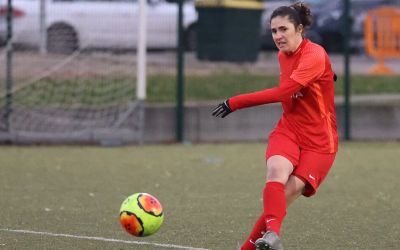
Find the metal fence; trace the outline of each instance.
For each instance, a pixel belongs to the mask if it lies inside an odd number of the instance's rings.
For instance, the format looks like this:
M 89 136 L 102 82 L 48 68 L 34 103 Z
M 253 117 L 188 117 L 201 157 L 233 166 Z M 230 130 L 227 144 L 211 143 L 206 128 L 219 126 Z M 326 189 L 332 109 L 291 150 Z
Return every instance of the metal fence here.
M 137 66 L 138 4 L 136 0 L 101 1 L 87 0 L 13 0 L 13 13 L 12 38 L 7 45 L 0 48 L 0 81 L 0 142 L 25 143 L 90 143 L 110 145 L 128 143 L 137 143 L 142 141 L 144 130 L 144 105 L 136 100 Z M 247 35 L 225 30 L 227 25 L 241 26 L 237 23 L 228 21 L 237 16 L 237 12 L 221 13 L 227 17 L 223 23 L 220 19 L 221 12 L 215 14 L 206 12 L 207 20 L 214 18 L 215 22 L 201 23 L 194 2 L 186 1 L 183 7 L 183 35 L 185 74 L 201 75 L 219 72 L 243 72 L 259 74 L 276 74 L 279 70 L 275 52 L 255 49 L 253 45 L 246 46 L 245 56 L 233 58 L 230 53 L 238 52 L 235 48 L 227 50 L 220 45 L 226 43 L 220 39 L 240 41 Z M 150 0 L 147 6 L 147 75 L 175 75 L 177 71 L 177 5 L 163 0 Z M 246 20 L 259 22 L 254 28 L 261 32 L 253 40 L 258 41 L 261 49 L 264 41 L 266 16 L 270 14 L 270 9 L 260 9 L 261 4 L 247 9 L 257 9 L 258 18 Z M 333 56 L 335 71 L 343 73 L 342 55 Z M 205 32 L 215 41 L 219 39 L 218 46 L 212 46 L 197 36 Z M 4 18 L 4 5 L 0 4 L 0 38 L 5 36 L 7 30 L 2 30 Z M 266 1 L 268 8 L 277 7 Z M 360 71 L 365 68 L 365 64 L 359 64 Z M 251 26 L 239 32 L 246 32 Z M 254 52 L 255 56 L 245 57 Z M 288 4 L 287 0 L 278 4 Z

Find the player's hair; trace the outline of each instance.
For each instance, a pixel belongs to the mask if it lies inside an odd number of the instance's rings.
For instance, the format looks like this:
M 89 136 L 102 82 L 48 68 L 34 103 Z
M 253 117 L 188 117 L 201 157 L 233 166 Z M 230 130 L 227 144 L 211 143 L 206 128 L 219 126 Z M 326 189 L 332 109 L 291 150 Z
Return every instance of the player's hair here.
M 274 17 L 279 16 L 283 17 L 288 16 L 289 20 L 293 23 L 296 28 L 301 24 L 302 24 L 304 28 L 311 26 L 312 22 L 312 15 L 309 6 L 303 2 L 297 2 L 289 6 L 283 6 L 279 7 L 273 11 L 270 18 L 270 22 Z

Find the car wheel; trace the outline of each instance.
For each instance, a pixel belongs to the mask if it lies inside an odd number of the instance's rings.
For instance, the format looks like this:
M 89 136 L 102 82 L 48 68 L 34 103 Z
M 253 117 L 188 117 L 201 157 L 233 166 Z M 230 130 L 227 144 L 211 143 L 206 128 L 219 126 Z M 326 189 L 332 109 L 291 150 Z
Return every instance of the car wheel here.
M 65 24 L 55 24 L 48 29 L 47 34 L 47 49 L 49 53 L 70 54 L 79 48 L 78 44 L 78 39 L 77 34 L 73 28 Z
M 185 33 L 184 40 L 185 38 L 185 44 L 184 42 L 185 50 L 188 51 L 195 51 L 197 47 L 197 25 L 193 24 L 190 26 L 189 26 Z

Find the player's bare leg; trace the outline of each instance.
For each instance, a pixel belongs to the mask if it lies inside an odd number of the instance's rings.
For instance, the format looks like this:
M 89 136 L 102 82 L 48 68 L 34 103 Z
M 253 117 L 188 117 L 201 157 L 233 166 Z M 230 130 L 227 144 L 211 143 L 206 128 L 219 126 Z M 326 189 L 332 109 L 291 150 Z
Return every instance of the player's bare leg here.
M 288 180 L 285 186 L 286 202 L 288 208 L 291 203 L 292 203 L 299 197 L 300 197 L 303 192 L 305 188 L 305 183 L 299 178 L 297 176 L 291 175 Z
M 270 157 L 267 161 L 267 182 L 279 182 L 285 184 L 286 184 L 289 178 L 289 177 L 293 171 L 293 166 L 291 162 L 286 158 L 282 156 L 278 155 L 275 155 Z

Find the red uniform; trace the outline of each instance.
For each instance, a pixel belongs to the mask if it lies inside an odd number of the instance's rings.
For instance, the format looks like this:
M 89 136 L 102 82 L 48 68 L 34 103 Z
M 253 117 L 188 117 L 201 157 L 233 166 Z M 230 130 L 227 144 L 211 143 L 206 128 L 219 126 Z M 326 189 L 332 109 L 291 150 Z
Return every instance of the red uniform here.
M 282 155 L 289 159 L 295 167 L 293 174 L 298 176 L 308 183 L 310 188 L 305 195 L 312 195 L 325 177 L 334 160 L 338 147 L 338 140 L 334 99 L 334 75 L 328 55 L 322 47 L 308 40 L 304 39 L 297 50 L 289 55 L 280 51 L 278 55 L 280 66 L 280 82 L 277 87 L 256 92 L 235 96 L 229 99 L 229 105 L 232 111 L 247 107 L 276 102 L 281 102 L 283 109 L 282 117 L 270 135 L 268 148 L 266 154 L 268 158 L 273 155 Z

